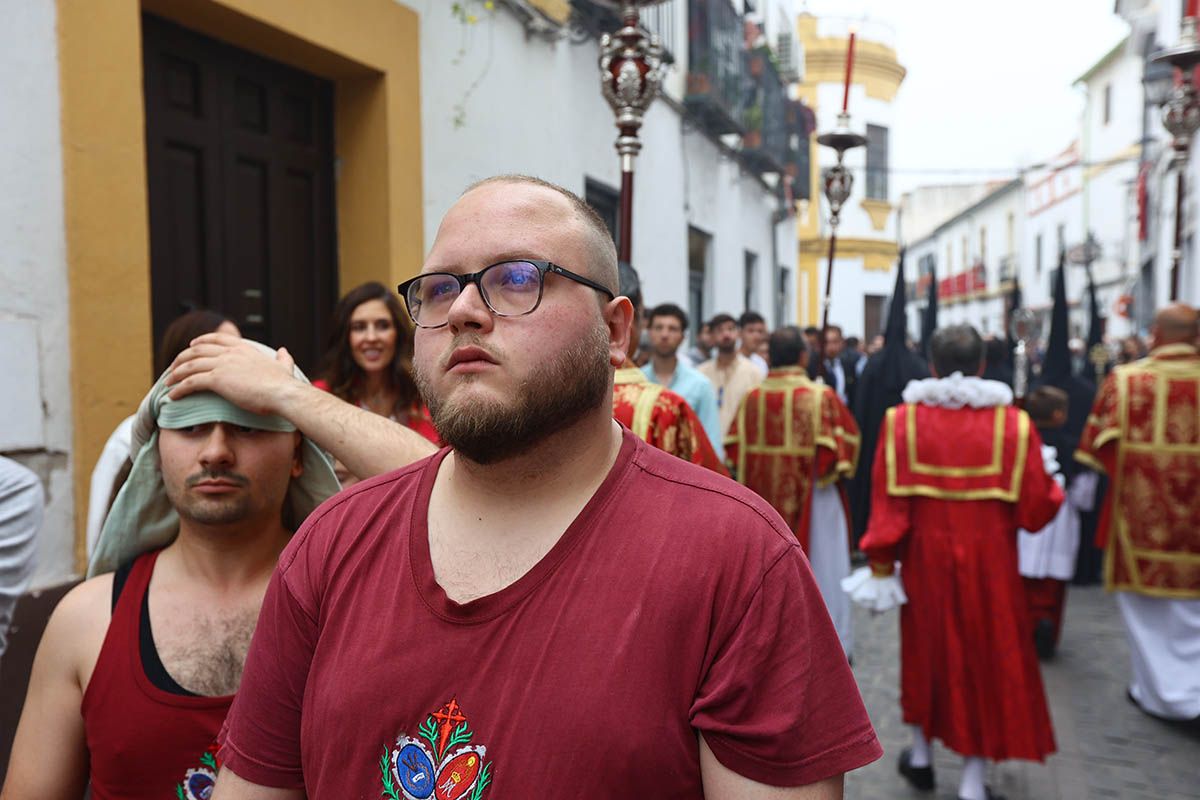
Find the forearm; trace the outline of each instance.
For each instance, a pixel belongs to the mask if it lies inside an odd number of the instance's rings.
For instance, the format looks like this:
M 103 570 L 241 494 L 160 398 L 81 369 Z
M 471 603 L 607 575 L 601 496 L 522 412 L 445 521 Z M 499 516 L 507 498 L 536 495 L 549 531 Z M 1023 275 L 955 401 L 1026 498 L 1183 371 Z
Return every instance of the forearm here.
M 396 422 L 345 402 L 333 395 L 296 380 L 277 395 L 275 413 L 291 421 L 305 435 L 344 464 L 349 471 L 359 478 L 366 478 L 399 468 L 436 452 L 436 447 L 421 435 Z

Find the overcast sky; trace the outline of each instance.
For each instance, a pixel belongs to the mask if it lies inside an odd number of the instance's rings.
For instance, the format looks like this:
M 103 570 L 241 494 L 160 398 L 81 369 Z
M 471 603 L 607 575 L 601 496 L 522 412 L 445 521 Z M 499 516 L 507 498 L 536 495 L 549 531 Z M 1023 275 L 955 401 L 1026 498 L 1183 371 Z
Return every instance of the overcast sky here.
M 894 30 L 898 58 L 908 71 L 897 99 L 891 135 L 891 160 L 897 196 L 917 185 L 955 183 L 1015 176 L 1015 168 L 1052 157 L 1066 147 L 1077 135 L 1083 99 L 1073 82 L 1123 38 L 1128 28 L 1112 11 L 1113 0 L 1011 0 L 1001 3 L 972 0 L 808 0 L 807 9 L 817 16 L 862 17 L 888 23 Z

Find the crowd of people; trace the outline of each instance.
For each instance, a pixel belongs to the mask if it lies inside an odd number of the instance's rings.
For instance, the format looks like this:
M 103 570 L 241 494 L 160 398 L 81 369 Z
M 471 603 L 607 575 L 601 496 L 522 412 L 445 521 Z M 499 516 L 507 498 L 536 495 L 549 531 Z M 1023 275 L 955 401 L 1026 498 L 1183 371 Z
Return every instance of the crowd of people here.
M 689 340 L 690 316 L 672 302 L 645 308 L 637 270 L 619 262 L 604 223 L 572 192 L 530 177 L 502 176 L 471 186 L 445 216 L 422 271 L 394 292 L 375 282 L 350 290 L 335 309 L 327 353 L 312 384 L 286 352 L 241 339 L 233 322 L 206 310 L 183 315 L 163 335 L 158 378 L 135 413 L 115 430 L 93 475 L 88 528 L 89 578 L 66 595 L 48 624 L 33 670 L 2 800 L 82 797 L 275 798 L 381 796 L 396 799 L 644 795 L 685 798 L 840 798 L 844 774 L 882 755 L 850 669 L 856 647 L 852 604 L 901 614 L 901 710 L 913 743 L 897 756 L 900 776 L 917 789 L 934 789 L 933 742 L 964 757 L 959 798 L 987 800 L 986 761 L 1047 758 L 1056 745 L 1037 658 L 1052 658 L 1060 639 L 1067 584 L 1089 569 L 1090 537 L 1106 548 L 1104 580 L 1118 595 L 1133 654 L 1130 701 L 1162 720 L 1200 719 L 1200 541 L 1200 360 L 1196 311 L 1176 305 L 1159 312 L 1147 354 L 1131 342 L 1100 388 L 1069 351 L 1062 300 L 1031 394 L 1014 399 L 1008 353 L 963 324 L 940 329 L 917 349 L 905 334 L 901 272 L 886 331 L 864 345 L 837 327 L 769 329 L 759 313 L 715 314 Z M 23 530 L 36 529 L 25 480 Z M 14 549 L 2 547 L 0 570 L 15 569 Z

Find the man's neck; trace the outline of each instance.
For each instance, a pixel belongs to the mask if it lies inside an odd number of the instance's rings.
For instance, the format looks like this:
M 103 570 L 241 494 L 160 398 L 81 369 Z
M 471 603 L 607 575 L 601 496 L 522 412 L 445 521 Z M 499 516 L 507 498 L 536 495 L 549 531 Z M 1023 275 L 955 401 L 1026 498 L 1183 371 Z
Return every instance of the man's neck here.
M 718 352 L 716 360 L 719 367 L 724 368 L 729 368 L 736 362 L 738 355 L 737 350 L 733 350 L 727 353 L 723 351 L 718 350 Z
M 226 589 L 260 583 L 270 575 L 291 535 L 283 526 L 278 513 L 272 517 L 251 519 L 229 525 L 205 525 L 181 519 L 179 535 L 160 557 L 160 562 L 193 580 L 217 588 Z
M 653 370 L 660 383 L 668 386 L 671 382 L 678 366 L 678 360 L 676 354 L 672 353 L 668 356 L 662 356 L 656 353 L 652 357 Z
M 754 351 L 748 349 L 743 346 L 739 351 L 741 355 L 747 358 L 751 358 Z
M 620 427 L 612 420 L 610 408 L 606 404 L 601 412 L 590 414 L 573 425 L 551 435 L 528 452 L 516 457 L 491 464 L 479 464 L 452 452 L 440 467 L 436 481 L 460 508 L 467 505 L 491 509 L 502 514 L 517 509 L 535 509 L 541 504 L 554 501 L 568 494 L 585 492 L 590 496 L 604 479 L 615 460 L 621 445 Z

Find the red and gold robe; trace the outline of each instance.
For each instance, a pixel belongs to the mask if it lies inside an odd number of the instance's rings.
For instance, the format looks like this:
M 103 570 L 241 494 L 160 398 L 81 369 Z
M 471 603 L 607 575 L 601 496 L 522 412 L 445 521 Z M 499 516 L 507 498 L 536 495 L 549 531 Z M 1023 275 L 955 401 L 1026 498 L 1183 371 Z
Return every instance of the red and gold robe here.
M 1018 567 L 1016 538 L 1018 529 L 1039 530 L 1052 519 L 1064 498 L 1061 489 L 1044 470 L 1039 436 L 1025 413 L 1009 406 L 951 409 L 922 404 L 903 404 L 887 411 L 874 458 L 871 516 L 861 545 L 877 574 L 891 574 L 896 558 L 901 562 L 901 576 L 909 601 L 901 610 L 901 701 L 903 719 L 962 755 L 1040 760 L 1056 749 Z
M 736 467 L 736 479 L 760 495 L 778 511 L 808 553 L 810 512 L 814 488 L 853 476 L 858 461 L 860 437 L 854 418 L 832 389 L 809 379 L 801 367 L 771 370 L 765 380 L 744 398 L 726 440 L 727 460 Z
M 647 443 L 684 460 L 726 475 L 728 471 L 721 462 L 694 411 L 682 397 L 659 385 L 650 382 L 637 367 L 627 366 L 615 372 L 613 417 Z
M 1200 355 L 1192 345 L 1176 344 L 1156 348 L 1148 358 L 1116 368 L 1103 384 L 1080 441 L 1075 459 L 1110 476 L 1112 483 L 1106 497 L 1097 535 L 1097 545 L 1106 548 L 1104 568 L 1106 588 L 1166 598 L 1200 599 Z

